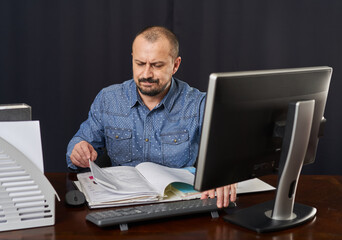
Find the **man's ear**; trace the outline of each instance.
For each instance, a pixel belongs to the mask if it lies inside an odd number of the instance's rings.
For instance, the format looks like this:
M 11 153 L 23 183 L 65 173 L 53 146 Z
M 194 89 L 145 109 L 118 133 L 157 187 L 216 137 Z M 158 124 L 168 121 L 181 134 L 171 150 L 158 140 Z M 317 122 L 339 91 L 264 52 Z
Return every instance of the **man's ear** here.
M 174 62 L 173 73 L 174 74 L 177 72 L 181 63 L 181 57 L 180 56 L 176 58 Z

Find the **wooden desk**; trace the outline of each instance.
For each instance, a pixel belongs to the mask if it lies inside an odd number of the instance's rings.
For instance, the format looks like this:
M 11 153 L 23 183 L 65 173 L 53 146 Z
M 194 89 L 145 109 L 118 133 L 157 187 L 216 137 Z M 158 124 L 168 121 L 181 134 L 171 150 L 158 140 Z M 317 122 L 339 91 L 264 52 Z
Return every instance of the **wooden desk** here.
M 85 206 L 77 208 L 70 208 L 65 205 L 64 198 L 67 189 L 70 189 L 71 181 L 75 179 L 75 175 L 67 173 L 47 173 L 46 175 L 53 185 L 61 198 L 61 202 L 56 202 L 56 222 L 54 226 L 44 227 L 13 231 L 4 232 L 0 233 L 0 239 L 31 239 L 35 240 L 44 239 L 61 239 L 65 240 L 72 239 L 144 239 L 149 240 L 158 239 L 193 239 L 197 240 L 204 239 L 244 239 L 242 240 L 255 239 L 289 240 L 296 239 L 342 239 L 342 176 L 301 176 L 297 192 L 297 202 L 316 207 L 318 211 L 315 219 L 307 224 L 291 229 L 273 233 L 259 234 L 228 223 L 222 220 L 222 217 L 215 219 L 211 219 L 210 213 L 137 223 L 129 224 L 129 230 L 125 232 L 121 232 L 118 226 L 115 226 L 102 229 L 85 220 L 86 214 L 91 211 Z M 274 192 L 240 195 L 237 201 L 239 208 L 243 208 L 255 204 L 272 199 L 274 196 Z M 268 176 L 261 179 L 273 185 L 276 183 L 276 176 Z M 221 216 L 225 213 L 220 212 Z

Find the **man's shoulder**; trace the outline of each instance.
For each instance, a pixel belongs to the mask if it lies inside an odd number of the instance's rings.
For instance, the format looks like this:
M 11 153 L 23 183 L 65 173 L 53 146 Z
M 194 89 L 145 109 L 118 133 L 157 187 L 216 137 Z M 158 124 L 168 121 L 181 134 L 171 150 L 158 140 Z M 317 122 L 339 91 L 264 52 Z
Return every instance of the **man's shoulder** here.
M 118 84 L 113 84 L 106 87 L 101 90 L 101 93 L 106 94 L 117 93 L 122 92 L 126 92 L 130 90 L 132 88 L 133 84 L 135 84 L 133 79 L 130 79 Z
M 180 115 L 186 118 L 194 117 L 198 116 L 198 112 L 202 103 L 203 103 L 206 95 L 204 92 L 202 92 L 196 88 L 192 87 L 187 83 L 178 79 L 174 79 L 175 87 L 175 92 L 170 99 L 165 105 L 170 109 L 170 114 L 169 118 L 172 118 L 172 114 L 175 118 L 179 118 Z
M 178 92 L 187 98 L 201 98 L 205 97 L 206 93 L 201 91 L 198 89 L 194 87 L 192 87 L 187 83 L 181 80 L 174 78 L 176 84 L 178 88 Z
M 121 111 L 128 106 L 130 106 L 130 104 L 132 96 L 132 90 L 135 87 L 131 84 L 135 84 L 133 80 L 128 80 L 124 82 L 119 84 L 113 84 L 102 89 L 98 94 L 95 100 L 94 99 L 94 104 L 97 106 L 101 106 L 102 109 L 107 109 L 108 112 L 109 110 L 110 109 L 114 109 L 113 112 L 116 108 L 117 109 Z

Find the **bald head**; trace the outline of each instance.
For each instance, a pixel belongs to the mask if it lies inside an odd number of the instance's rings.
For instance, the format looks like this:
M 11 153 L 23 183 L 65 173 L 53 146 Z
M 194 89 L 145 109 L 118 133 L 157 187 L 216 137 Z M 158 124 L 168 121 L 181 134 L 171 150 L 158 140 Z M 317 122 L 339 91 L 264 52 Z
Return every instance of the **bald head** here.
M 133 42 L 133 45 L 135 40 L 138 37 L 142 37 L 147 41 L 151 43 L 154 43 L 162 38 L 163 38 L 167 39 L 170 45 L 170 54 L 174 60 L 175 59 L 179 56 L 179 43 L 177 38 L 175 34 L 166 28 L 164 27 L 158 26 L 154 26 L 152 27 L 148 27 L 139 32 L 136 36 Z

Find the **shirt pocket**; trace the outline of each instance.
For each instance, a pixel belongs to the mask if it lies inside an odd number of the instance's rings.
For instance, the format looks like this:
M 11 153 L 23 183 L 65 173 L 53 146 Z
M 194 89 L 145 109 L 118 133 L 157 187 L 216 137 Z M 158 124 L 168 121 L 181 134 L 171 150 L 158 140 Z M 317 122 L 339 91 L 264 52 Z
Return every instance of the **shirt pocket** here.
M 108 154 L 112 161 L 113 161 L 118 164 L 126 163 L 131 161 L 132 151 L 132 130 L 128 129 L 125 129 L 108 127 L 106 129 L 105 127 L 106 142 L 106 146 Z
M 189 135 L 188 131 L 184 130 L 184 131 L 169 133 L 161 134 L 162 154 L 163 161 L 163 165 L 171 167 L 175 167 L 179 168 L 182 167 L 188 163 L 190 156 L 190 146 Z

